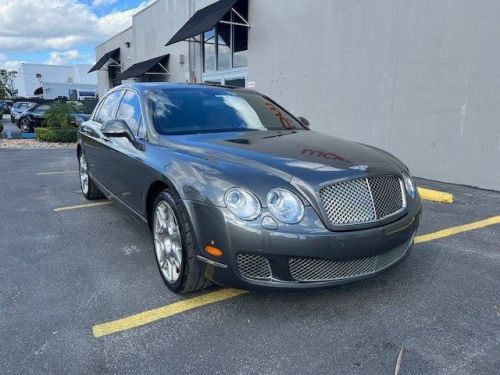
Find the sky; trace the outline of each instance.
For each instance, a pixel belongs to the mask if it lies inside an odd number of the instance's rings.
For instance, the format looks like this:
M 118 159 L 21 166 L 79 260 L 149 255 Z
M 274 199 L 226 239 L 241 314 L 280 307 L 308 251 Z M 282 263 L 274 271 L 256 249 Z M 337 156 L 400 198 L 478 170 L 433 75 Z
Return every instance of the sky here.
M 15 70 L 20 62 L 46 63 L 59 65 L 83 63 L 93 64 L 95 60 L 95 46 L 128 27 L 132 24 L 132 15 L 156 0 L 0 0 L 0 69 Z

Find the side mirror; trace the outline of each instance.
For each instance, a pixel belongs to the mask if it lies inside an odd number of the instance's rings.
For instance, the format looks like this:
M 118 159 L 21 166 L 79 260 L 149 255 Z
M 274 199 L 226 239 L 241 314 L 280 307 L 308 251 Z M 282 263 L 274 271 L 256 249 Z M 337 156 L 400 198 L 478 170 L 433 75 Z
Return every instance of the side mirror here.
M 125 120 L 119 119 L 114 119 L 105 122 L 101 128 L 101 133 L 109 137 L 126 137 L 130 142 L 134 142 L 135 138 L 128 126 Z
M 299 116 L 298 119 L 304 127 L 306 127 L 309 131 L 311 127 L 310 124 L 310 123 L 305 117 Z

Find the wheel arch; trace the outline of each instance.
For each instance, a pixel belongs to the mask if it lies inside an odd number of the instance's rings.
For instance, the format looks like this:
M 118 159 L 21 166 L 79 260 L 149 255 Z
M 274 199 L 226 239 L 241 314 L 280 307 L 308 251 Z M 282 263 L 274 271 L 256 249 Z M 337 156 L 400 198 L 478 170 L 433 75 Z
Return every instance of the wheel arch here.
M 175 194 L 179 195 L 177 191 L 173 184 L 165 178 L 163 179 L 158 179 L 151 183 L 149 187 L 145 196 L 145 200 L 144 205 L 146 217 L 149 226 L 151 229 L 152 219 L 151 221 L 152 215 L 154 202 L 159 194 L 166 189 L 171 189 Z

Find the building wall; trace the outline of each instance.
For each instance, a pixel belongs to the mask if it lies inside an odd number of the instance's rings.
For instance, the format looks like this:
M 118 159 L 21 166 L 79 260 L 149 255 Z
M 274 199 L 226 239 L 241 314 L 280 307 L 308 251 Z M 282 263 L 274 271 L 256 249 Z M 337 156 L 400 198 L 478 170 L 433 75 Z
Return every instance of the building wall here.
M 14 83 L 14 87 L 18 90 L 17 96 L 29 97 L 34 95 L 35 89 L 45 85 L 44 83 L 62 83 L 66 84 L 75 83 L 90 84 L 94 86 L 97 84 L 97 78 L 95 74 L 85 74 L 92 66 L 85 64 L 80 64 L 72 66 L 25 63 L 22 63 L 19 70 Z M 41 74 L 41 78 L 37 78 L 37 74 Z M 68 96 L 67 92 L 63 95 Z
M 297 114 L 306 116 L 317 131 L 374 145 L 388 150 L 402 159 L 416 176 L 500 190 L 500 50 L 496 36 L 500 35 L 500 2 L 494 0 L 473 2 L 467 0 L 445 1 L 426 0 L 418 1 L 384 0 L 335 1 L 327 0 L 308 1 L 306 8 L 302 0 L 250 0 L 250 22 L 254 25 L 249 35 L 249 81 L 256 81 L 256 89 L 270 95 Z
M 48 83 L 44 85 L 44 90 L 43 99 L 56 99 L 57 97 L 64 96 L 69 97 L 69 90 L 96 91 L 96 85 L 92 84 L 68 83 Z
M 378 146 L 391 152 L 403 160 L 416 176 L 500 190 L 500 138 L 500 53 L 496 36 L 500 34 L 500 2 L 494 0 L 472 1 L 348 0 L 249 0 L 249 21 L 253 25 L 249 33 L 248 81 L 255 82 L 256 89 L 271 96 L 297 114 L 307 117 L 316 131 Z M 170 81 L 181 82 L 188 78 L 188 58 L 198 83 L 201 77 L 200 45 L 183 42 L 167 47 L 163 46 L 195 11 L 209 4 L 215 0 L 160 0 L 134 17 L 132 27 L 96 48 L 97 59 L 110 50 L 121 46 L 123 70 L 136 62 L 171 52 Z M 100 96 L 109 88 L 106 72 L 98 72 Z M 185 54 L 185 65 L 178 64 L 178 55 Z M 125 41 L 132 42 L 131 49 L 122 48 Z
M 176 33 L 193 13 L 195 8 L 195 0 L 159 0 L 132 17 L 132 27 L 104 42 L 96 48 L 96 61 L 107 52 L 120 47 L 122 72 L 134 64 L 145 60 L 170 53 L 169 70 L 170 76 L 158 76 L 158 80 L 166 80 L 172 82 L 184 82 L 189 81 L 189 66 L 188 62 L 190 57 L 189 43 L 184 42 L 165 47 L 166 42 Z M 110 87 L 106 70 L 99 70 L 98 75 L 98 92 L 101 97 Z M 180 55 L 183 55 L 184 63 L 180 64 Z M 130 48 L 125 47 L 125 42 L 130 42 Z
M 158 2 L 134 16 L 134 23 L 133 32 L 136 43 L 134 61 L 138 62 L 159 56 L 169 53 L 170 57 L 168 69 L 170 74 L 168 77 L 164 76 L 158 76 L 159 80 L 167 80 L 171 82 L 186 82 L 189 78 L 187 75 L 189 69 L 188 64 L 188 54 L 189 44 L 184 42 L 165 47 L 168 40 L 179 30 L 189 17 L 189 5 L 190 1 L 182 0 L 157 1 Z M 184 57 L 184 64 L 179 64 L 179 57 L 182 53 Z
M 135 45 L 135 41 L 132 41 L 132 29 L 130 28 L 118 34 L 96 47 L 96 61 L 100 59 L 104 54 L 117 48 L 120 48 L 120 58 L 122 67 L 122 71 L 126 69 L 132 65 L 133 57 L 133 49 Z M 100 98 L 109 90 L 110 84 L 107 70 L 103 69 L 97 70 L 98 90 L 98 94 Z M 125 47 L 125 42 L 132 42 L 130 49 Z
M 97 77 L 96 73 L 88 73 L 88 72 L 92 66 L 91 64 L 77 64 L 73 66 L 73 82 L 75 83 L 84 84 L 97 85 Z

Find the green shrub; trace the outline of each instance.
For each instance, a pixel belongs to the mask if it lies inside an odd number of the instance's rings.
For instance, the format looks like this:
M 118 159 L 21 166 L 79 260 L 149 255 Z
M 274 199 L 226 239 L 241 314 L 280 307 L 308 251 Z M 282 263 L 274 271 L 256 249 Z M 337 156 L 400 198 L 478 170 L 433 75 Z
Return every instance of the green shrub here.
M 69 102 L 55 101 L 46 112 L 45 117 L 44 126 L 52 128 L 64 128 L 71 127 L 70 118 L 71 120 L 71 114 L 77 111 L 75 104 Z
M 78 130 L 74 127 L 70 128 L 62 128 L 64 129 L 59 128 L 49 127 L 40 127 L 35 129 L 36 138 L 41 141 L 49 142 L 53 142 L 72 143 L 77 141 L 77 134 Z

